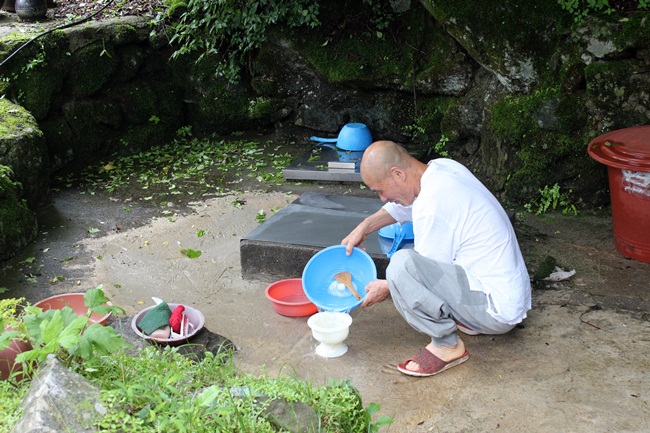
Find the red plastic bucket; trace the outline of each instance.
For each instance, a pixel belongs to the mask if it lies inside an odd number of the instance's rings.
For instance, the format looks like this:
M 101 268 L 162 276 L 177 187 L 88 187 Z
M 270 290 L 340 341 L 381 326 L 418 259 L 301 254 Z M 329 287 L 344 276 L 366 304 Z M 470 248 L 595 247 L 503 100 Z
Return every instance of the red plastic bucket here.
M 588 153 L 592 158 L 608 167 L 608 174 L 615 244 L 618 251 L 626 257 L 643 262 L 650 263 L 650 125 L 617 130 L 607 133 L 593 139 L 588 146 Z

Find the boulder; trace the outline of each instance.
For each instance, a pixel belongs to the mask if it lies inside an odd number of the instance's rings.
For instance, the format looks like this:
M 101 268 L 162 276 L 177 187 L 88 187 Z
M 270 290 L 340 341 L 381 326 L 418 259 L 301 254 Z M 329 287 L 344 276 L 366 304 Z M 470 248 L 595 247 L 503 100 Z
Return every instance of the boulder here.
M 22 185 L 23 196 L 31 207 L 37 207 L 46 203 L 48 194 L 49 183 L 48 178 L 48 157 L 44 137 L 34 117 L 23 107 L 3 98 L 0 102 L 0 147 L 0 164 L 10 167 L 14 175 L 13 179 Z
M 98 431 L 93 424 L 100 420 L 106 413 L 100 397 L 100 390 L 85 378 L 69 370 L 53 355 L 49 355 L 45 362 L 41 365 L 22 403 L 23 412 L 21 417 L 11 430 L 12 433 L 65 433 L 70 432 L 81 433 Z

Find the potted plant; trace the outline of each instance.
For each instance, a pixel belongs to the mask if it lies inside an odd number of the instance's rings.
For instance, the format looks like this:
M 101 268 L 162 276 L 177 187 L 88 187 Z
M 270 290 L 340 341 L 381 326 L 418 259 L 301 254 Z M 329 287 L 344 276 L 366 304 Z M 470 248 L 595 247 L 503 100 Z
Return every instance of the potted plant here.
M 18 381 L 22 378 L 22 365 L 15 362 L 17 355 L 32 348 L 31 344 L 21 338 L 21 334 L 18 329 L 20 326 L 20 320 L 17 315 L 17 311 L 25 298 L 9 298 L 0 300 L 0 327 L 3 331 L 0 335 L 0 379 L 5 380 L 14 375 Z
M 3 300 L 7 305 L 3 313 L 2 332 L 0 336 L 0 349 L 10 348 L 12 343 L 27 343 L 31 346 L 23 346 L 21 351 L 12 351 L 7 358 L 7 366 L 12 355 L 14 364 L 21 364 L 24 371 L 31 375 L 33 369 L 50 354 L 54 354 L 65 364 L 69 366 L 75 362 L 81 362 L 94 356 L 109 354 L 127 346 L 122 337 L 116 333 L 114 329 L 91 321 L 90 317 L 94 312 L 103 315 L 110 313 L 123 314 L 124 310 L 119 307 L 113 306 L 105 296 L 101 285 L 84 292 L 84 303 L 88 308 L 85 315 L 81 315 L 69 306 L 44 311 L 40 308 L 32 305 L 25 305 L 22 309 L 18 309 L 23 299 Z M 12 370 L 17 371 L 18 366 L 11 365 Z

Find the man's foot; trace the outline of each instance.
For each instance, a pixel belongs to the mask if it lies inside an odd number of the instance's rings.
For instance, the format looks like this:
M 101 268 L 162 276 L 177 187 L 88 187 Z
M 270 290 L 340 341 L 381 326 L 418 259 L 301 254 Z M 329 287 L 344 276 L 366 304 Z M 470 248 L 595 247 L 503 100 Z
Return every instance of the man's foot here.
M 435 346 L 431 343 L 411 358 L 403 363 L 398 364 L 398 370 L 405 374 L 420 377 L 434 375 L 460 364 L 466 361 L 469 357 L 469 353 L 465 350 L 465 346 L 461 339 L 458 339 L 458 343 L 454 347 Z

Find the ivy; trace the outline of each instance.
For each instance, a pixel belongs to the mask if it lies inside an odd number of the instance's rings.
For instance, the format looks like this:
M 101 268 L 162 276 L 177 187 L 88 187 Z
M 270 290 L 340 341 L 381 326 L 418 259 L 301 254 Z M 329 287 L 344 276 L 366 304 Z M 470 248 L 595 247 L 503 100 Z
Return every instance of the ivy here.
M 208 57 L 216 56 L 219 60 L 215 75 L 222 77 L 233 83 L 238 81 L 240 72 L 246 62 L 248 55 L 266 41 L 268 29 L 274 25 L 284 24 L 293 27 L 307 26 L 312 28 L 318 25 L 319 4 L 306 0 L 224 0 L 216 1 L 188 0 L 187 9 L 174 27 L 171 43 L 178 46 L 171 58 L 176 58 L 186 55 L 198 55 L 196 62 L 200 62 Z

